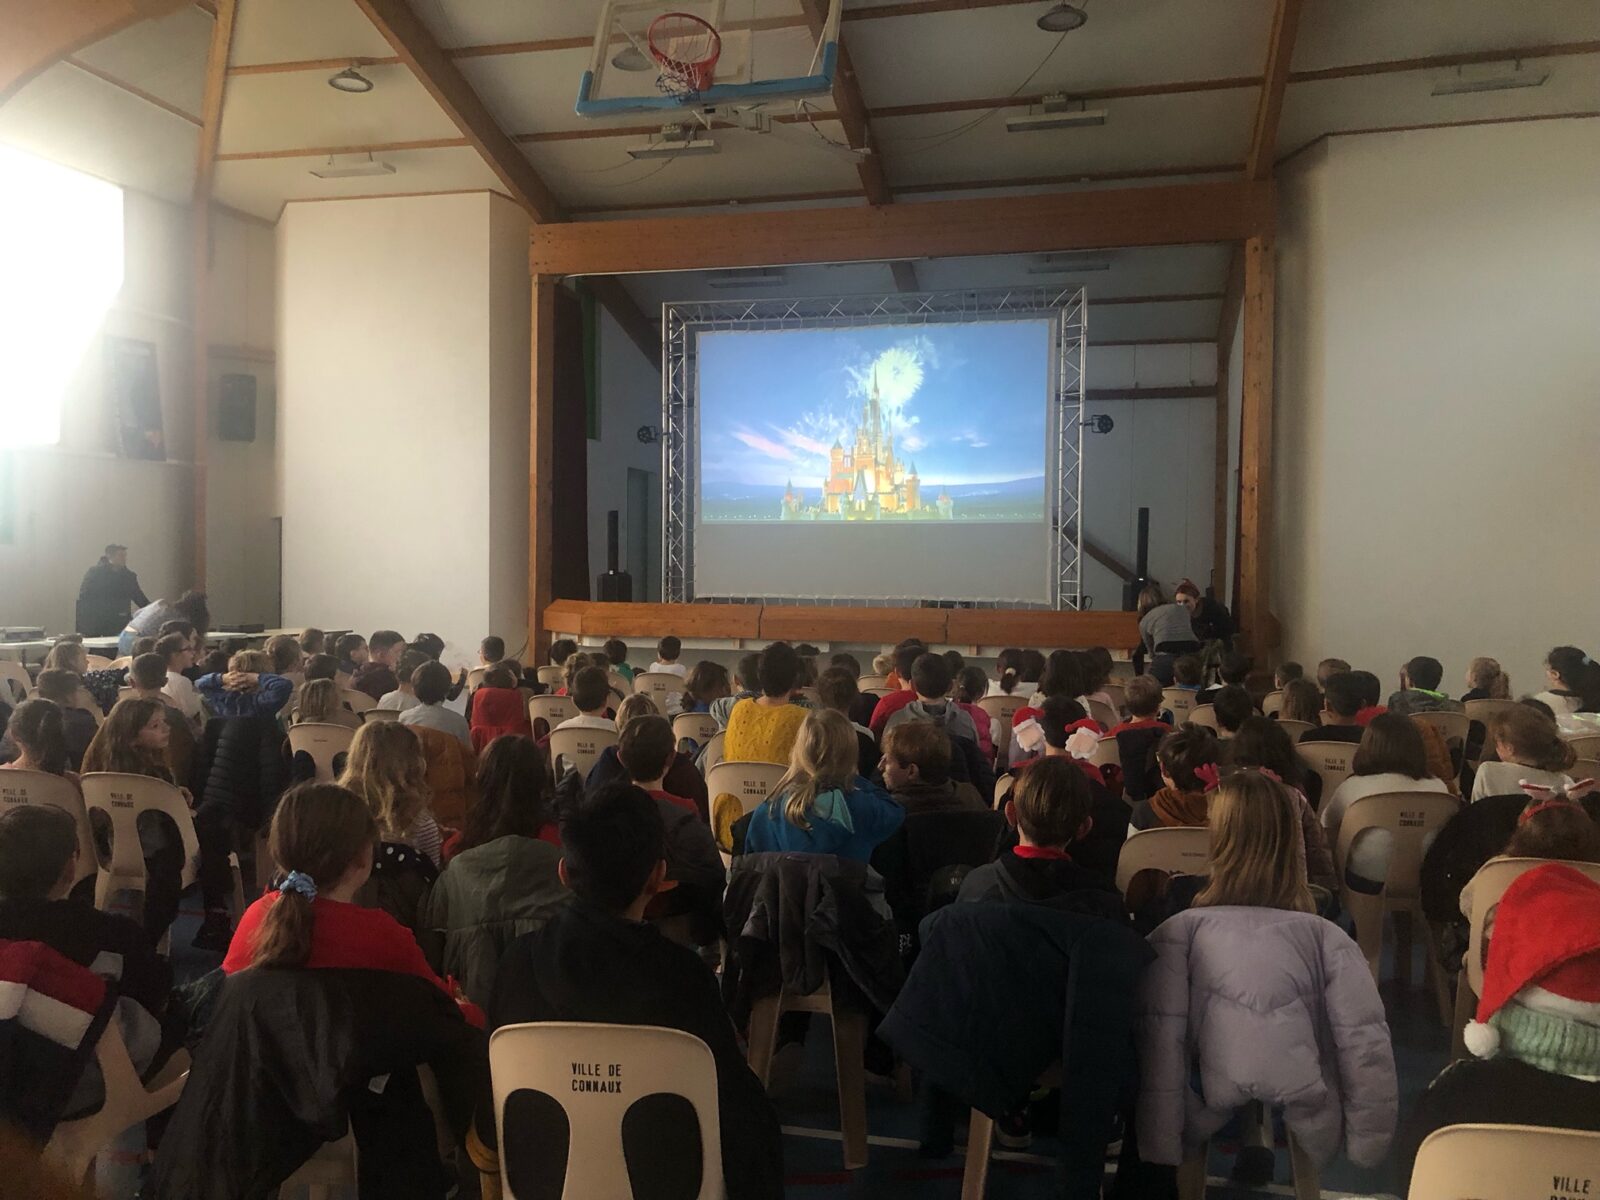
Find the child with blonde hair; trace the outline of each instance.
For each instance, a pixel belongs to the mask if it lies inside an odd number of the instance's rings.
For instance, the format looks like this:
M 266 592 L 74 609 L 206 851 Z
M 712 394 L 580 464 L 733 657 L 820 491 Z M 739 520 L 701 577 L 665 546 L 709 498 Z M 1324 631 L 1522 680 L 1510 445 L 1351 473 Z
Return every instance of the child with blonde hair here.
M 310 723 L 333 724 L 356 730 L 362 723 L 360 717 L 344 705 L 337 684 L 331 679 L 318 679 L 302 684 L 295 705 L 289 715 L 289 725 Z
M 744 843 L 745 852 L 784 851 L 832 855 L 866 863 L 875 848 L 901 827 L 905 814 L 901 806 L 880 788 L 857 774 L 858 746 L 854 728 L 845 716 L 831 709 L 810 710 L 799 727 L 786 772 L 769 798 L 754 812 Z
M 1479 656 L 1471 660 L 1466 675 L 1468 689 L 1462 696 L 1463 702 L 1481 699 L 1511 699 L 1511 691 L 1508 677 L 1495 658 Z
M 365 800 L 383 841 L 409 844 L 437 866 L 440 860 L 441 834 L 428 806 L 431 795 L 426 781 L 427 763 L 421 741 L 409 727 L 393 722 L 364 724 L 353 737 L 345 770 L 338 783 Z

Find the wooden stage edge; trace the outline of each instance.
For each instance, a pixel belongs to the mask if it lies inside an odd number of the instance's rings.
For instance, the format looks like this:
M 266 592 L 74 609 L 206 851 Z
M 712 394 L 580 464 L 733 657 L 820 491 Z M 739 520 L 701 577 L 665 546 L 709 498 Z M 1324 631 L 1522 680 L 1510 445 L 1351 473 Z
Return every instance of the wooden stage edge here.
M 913 635 L 932 645 L 1081 649 L 1099 646 L 1128 651 L 1138 643 L 1137 614 L 1119 611 L 1057 611 L 1026 609 L 951 609 L 735 604 L 655 604 L 557 600 L 544 609 L 544 626 L 551 636 L 679 638 L 754 641 L 829 642 L 891 646 Z

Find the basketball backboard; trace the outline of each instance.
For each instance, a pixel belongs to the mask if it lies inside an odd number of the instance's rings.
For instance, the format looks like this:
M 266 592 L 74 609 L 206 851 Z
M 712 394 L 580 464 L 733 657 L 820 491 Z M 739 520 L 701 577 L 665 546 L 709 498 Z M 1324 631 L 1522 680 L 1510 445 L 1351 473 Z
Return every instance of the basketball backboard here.
M 663 115 L 723 107 L 740 108 L 830 94 L 837 64 L 840 23 L 844 0 L 832 0 L 820 36 L 814 36 L 796 0 L 606 0 L 602 7 L 589 65 L 581 78 L 575 108 L 580 116 L 597 117 L 644 113 Z M 705 87 L 687 86 L 662 64 L 662 58 L 701 58 L 709 52 L 717 55 Z M 683 31 L 701 29 L 702 36 L 690 40 Z M 675 26 L 679 50 L 673 50 Z

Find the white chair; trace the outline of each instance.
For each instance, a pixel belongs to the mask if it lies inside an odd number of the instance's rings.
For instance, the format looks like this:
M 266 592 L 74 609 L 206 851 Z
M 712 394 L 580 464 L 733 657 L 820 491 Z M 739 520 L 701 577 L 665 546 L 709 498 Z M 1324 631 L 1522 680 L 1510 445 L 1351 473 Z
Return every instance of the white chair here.
M 1320 778 L 1322 803 L 1326 802 L 1343 782 L 1353 774 L 1353 758 L 1358 747 L 1357 743 L 1332 741 L 1297 742 L 1295 747 L 1297 755 L 1306 766 Z
M 667 695 L 672 694 L 681 695 L 685 689 L 685 679 L 675 673 L 646 671 L 635 676 L 633 683 L 633 693 L 649 696 L 657 704 L 657 708 L 664 712 L 667 706 Z
M 319 782 L 331 782 L 337 778 L 336 760 L 338 755 L 348 755 L 355 731 L 342 725 L 318 723 L 302 723 L 291 727 L 287 736 L 292 753 L 305 752 L 312 758 L 316 768 L 315 779 Z
M 57 1124 L 43 1153 L 46 1160 L 59 1165 L 75 1184 L 84 1180 L 97 1155 L 132 1127 L 175 1105 L 187 1081 L 189 1062 L 188 1052 L 179 1049 L 148 1088 L 140 1079 L 129 1054 L 118 1021 L 113 1017 L 107 1024 L 94 1048 L 104 1084 L 105 1101 L 99 1110 L 85 1117 Z
M 564 667 L 557 665 L 545 665 L 537 668 L 536 675 L 538 682 L 545 686 L 554 688 L 562 685 L 564 678 Z
M 705 745 L 698 760 L 698 764 L 703 774 L 707 774 L 715 766 L 723 760 L 723 751 L 726 735 L 726 730 L 718 730 Z
M 708 743 L 720 730 L 715 719 L 708 713 L 679 713 L 672 721 L 673 732 L 675 739 L 680 740 L 687 738 L 702 746 Z
M 1288 1137 L 1294 1197 L 1298 1200 L 1320 1200 L 1321 1195 L 1319 1170 L 1304 1152 L 1291 1131 Z M 1207 1193 L 1207 1166 L 1209 1143 L 1201 1147 L 1177 1169 L 1177 1188 L 1179 1200 L 1203 1200 Z M 1270 1115 L 1264 1115 L 1263 1120 L 1270 1119 Z M 1265 1131 L 1270 1139 L 1270 1128 Z
M 1565 737 L 1567 744 L 1571 746 L 1579 759 L 1591 759 L 1600 758 L 1600 735 L 1594 734 L 1585 734 L 1581 735 Z
M 980 697 L 976 705 L 997 725 L 998 736 L 995 740 L 996 760 L 1003 764 L 1007 761 L 1015 713 L 1028 705 L 1028 699 L 1019 695 L 1002 695 Z
M 1464 709 L 1470 725 L 1482 726 L 1484 733 L 1484 743 L 1479 752 L 1479 757 L 1472 760 L 1474 766 L 1480 760 L 1482 752 L 1494 749 L 1488 742 L 1487 730 L 1490 724 L 1499 713 L 1517 707 L 1518 702 L 1510 699 L 1481 699 L 1464 701 Z
M 619 739 L 618 731 L 579 726 L 552 730 L 549 742 L 550 755 L 558 780 L 569 767 L 585 777 L 607 747 L 616 745 Z
M 1154 869 L 1171 874 L 1204 875 L 1210 863 L 1210 830 L 1205 827 L 1157 827 L 1130 832 L 1119 852 L 1116 873 L 1116 883 L 1119 891 L 1126 893 L 1130 882 L 1141 870 Z
M 96 908 L 106 909 L 112 896 L 121 891 L 134 891 L 142 898 L 147 889 L 146 868 L 137 826 L 138 815 L 145 812 L 160 812 L 171 819 L 178 831 L 184 853 L 179 886 L 185 890 L 198 880 L 199 846 L 191 813 L 181 791 L 173 785 L 152 777 L 120 773 L 87 773 L 80 778 L 86 809 L 103 813 L 110 824 L 112 838 L 109 858 L 100 864 L 96 888 Z
M 1281 710 L 1283 699 L 1283 694 L 1281 690 L 1274 690 L 1266 694 L 1263 698 L 1261 706 L 1262 714 L 1269 717 Z
M 21 662 L 0 658 L 0 698 L 14 707 L 26 699 L 33 689 L 33 681 L 26 668 Z
M 960 1200 L 984 1200 L 994 1137 L 994 1120 L 978 1110 L 972 1109 L 970 1115 L 960 1194 Z M 1059 1088 L 1061 1083 L 1060 1064 L 1055 1064 L 1041 1075 L 1038 1086 L 1044 1088 Z
M 482 683 L 483 678 L 487 671 L 487 667 L 476 667 L 468 671 L 465 685 L 468 693 L 474 692 Z
M 1292 743 L 1297 743 L 1301 735 L 1319 727 L 1309 722 L 1289 719 L 1279 718 L 1276 723 L 1289 737 Z
M 1190 711 L 1188 718 L 1189 722 L 1201 726 L 1208 728 L 1216 732 L 1220 731 L 1213 705 L 1208 703 L 1194 706 Z
M 1172 712 L 1175 727 L 1185 723 L 1196 706 L 1196 692 L 1187 689 L 1174 687 L 1163 689 L 1163 705 Z
M 630 1115 L 645 1098 L 676 1096 L 690 1104 L 698 1125 L 700 1174 L 697 1189 L 672 1192 L 696 1200 L 723 1200 L 726 1194 L 723 1180 L 716 1065 L 704 1042 L 682 1031 L 653 1026 L 550 1022 L 509 1025 L 498 1029 L 490 1039 L 489 1054 L 504 1196 L 509 1200 L 559 1196 L 564 1200 L 627 1200 L 636 1194 L 630 1180 L 624 1138 Z M 565 1113 L 566 1153 L 518 1155 L 515 1148 L 528 1141 L 527 1130 L 534 1125 L 548 1131 L 561 1123 L 551 1120 L 553 1106 Z
M 578 715 L 578 711 L 575 704 L 569 697 L 546 694 L 533 696 L 528 701 L 528 712 L 531 724 L 543 720 L 551 731 L 562 722 Z
M 608 671 L 608 683 L 611 689 L 620 698 L 625 698 L 633 692 L 632 681 L 615 669 Z
M 76 883 L 98 872 L 98 859 L 87 810 L 82 793 L 70 779 L 40 771 L 11 769 L 0 771 L 0 812 L 19 806 L 48 804 L 64 810 L 74 819 L 78 837 L 78 862 Z
M 104 724 L 105 715 L 101 708 L 99 703 L 88 689 L 80 686 L 70 706 L 90 713 L 95 721 L 97 728 Z
M 887 694 L 892 690 L 888 684 L 887 676 L 881 675 L 863 675 L 858 678 L 857 683 L 858 690 L 864 693 L 869 692 Z
M 114 660 L 106 656 L 95 654 L 85 654 L 87 670 L 92 671 L 107 670 L 113 668 Z
M 363 724 L 369 724 L 391 722 L 398 722 L 401 715 L 401 710 L 380 708 L 374 707 L 359 714 Z
M 348 687 L 342 689 L 340 693 L 340 701 L 353 712 L 359 715 L 375 707 L 377 702 L 369 695 L 363 692 Z
M 1600 1132 L 1516 1125 L 1462 1124 L 1436 1130 L 1423 1141 L 1415 1161 L 1408 1196 L 1410 1200 L 1520 1200 L 1587 1194 L 1600 1162 Z M 1583 1193 L 1551 1185 L 1563 1176 L 1584 1188 Z
M 766 800 L 787 770 L 784 765 L 752 761 L 722 760 L 707 771 L 705 776 L 709 800 L 710 822 L 714 834 L 722 835 L 743 815 L 753 811 Z M 728 849 L 727 841 L 719 835 L 719 844 Z M 733 811 L 733 804 L 738 804 L 738 812 Z
M 1089 704 L 1089 716 L 1101 724 L 1107 731 L 1120 723 L 1120 715 L 1112 706 L 1103 701 L 1090 699 Z
M 993 794 L 993 808 L 1002 809 L 1016 782 L 1015 776 L 1008 772 L 997 777 Z
M 1126 712 L 1125 686 L 1118 683 L 1107 683 L 1102 690 L 1120 714 Z
M 1471 721 L 1465 712 L 1447 711 L 1422 711 L 1410 714 L 1414 720 L 1429 725 L 1439 732 L 1449 749 L 1458 768 L 1465 753 Z

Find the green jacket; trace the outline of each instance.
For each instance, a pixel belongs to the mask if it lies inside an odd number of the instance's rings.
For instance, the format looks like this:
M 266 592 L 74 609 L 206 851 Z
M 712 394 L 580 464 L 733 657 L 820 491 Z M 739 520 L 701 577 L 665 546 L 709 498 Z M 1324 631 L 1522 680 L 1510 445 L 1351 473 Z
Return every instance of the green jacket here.
M 551 916 L 570 901 L 571 895 L 556 873 L 562 851 L 545 841 L 510 834 L 456 855 L 441 874 L 422 908 L 419 938 L 430 960 L 444 974 L 454 976 L 470 1000 L 483 1007 L 489 1004 L 498 965 L 506 948 L 518 936 L 541 929 Z

